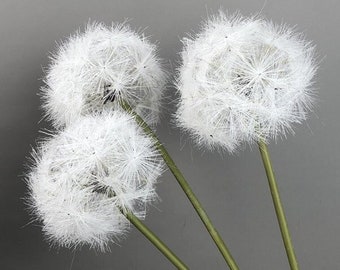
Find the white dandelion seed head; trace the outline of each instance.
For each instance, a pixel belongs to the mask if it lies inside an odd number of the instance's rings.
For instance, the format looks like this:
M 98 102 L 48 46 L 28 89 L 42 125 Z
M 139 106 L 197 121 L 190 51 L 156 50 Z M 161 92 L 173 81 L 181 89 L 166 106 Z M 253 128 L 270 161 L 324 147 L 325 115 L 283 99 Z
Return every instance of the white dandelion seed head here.
M 52 60 L 47 72 L 45 80 L 46 86 L 42 88 L 43 107 L 48 118 L 53 121 L 53 125 L 59 128 L 71 123 L 81 115 L 91 114 L 91 113 L 111 110 L 118 106 L 117 101 L 122 97 L 150 124 L 158 123 L 161 100 L 167 77 L 161 66 L 161 61 L 157 54 L 155 45 L 150 43 L 146 37 L 133 31 L 126 24 L 116 24 L 109 27 L 99 23 L 94 23 L 88 25 L 83 33 L 78 32 L 72 36 L 59 47 L 57 52 L 52 56 Z
M 251 143 L 260 139 L 268 140 L 284 134 L 288 131 L 292 131 L 292 125 L 305 120 L 313 102 L 312 80 L 315 74 L 316 68 L 314 57 L 314 47 L 301 36 L 285 25 L 279 26 L 260 18 L 245 18 L 239 15 L 227 16 L 221 12 L 218 17 L 214 17 L 207 21 L 201 32 L 192 38 L 183 40 L 184 46 L 182 53 L 182 64 L 179 70 L 177 85 L 181 97 L 176 117 L 178 125 L 192 134 L 198 144 L 209 148 L 222 147 L 232 152 L 241 144 L 245 142 Z
M 27 177 L 30 190 L 29 202 L 35 215 L 42 221 L 45 234 L 52 242 L 65 247 L 75 247 L 85 245 L 103 250 L 107 249 L 109 243 L 118 239 L 123 236 L 127 229 L 128 223 L 120 210 L 130 211 L 140 218 L 145 218 L 147 205 L 157 199 L 155 185 L 163 170 L 163 162 L 151 139 L 144 134 L 133 118 L 119 111 L 96 115 L 91 115 L 84 117 L 47 141 L 42 143 L 38 152 L 33 155 L 35 165 Z

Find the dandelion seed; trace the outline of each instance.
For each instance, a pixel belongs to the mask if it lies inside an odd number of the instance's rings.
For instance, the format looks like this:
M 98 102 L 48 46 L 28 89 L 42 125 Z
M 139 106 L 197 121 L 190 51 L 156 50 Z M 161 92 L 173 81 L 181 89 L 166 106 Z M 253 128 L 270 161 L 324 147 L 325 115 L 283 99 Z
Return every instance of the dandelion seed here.
M 284 136 L 287 131 L 292 131 L 294 124 L 300 123 L 307 118 L 307 112 L 312 108 L 313 98 L 312 82 L 316 69 L 314 57 L 314 47 L 291 29 L 284 25 L 279 26 L 260 18 L 245 18 L 239 15 L 227 16 L 221 12 L 219 15 L 208 20 L 201 31 L 192 39 L 183 39 L 184 47 L 182 54 L 182 64 L 179 70 L 177 86 L 181 96 L 176 117 L 178 125 L 191 133 L 198 145 L 210 148 L 220 147 L 233 152 L 240 144 Z
M 53 125 L 59 128 L 71 123 L 80 116 L 98 112 L 107 111 L 119 108 L 117 101 L 122 98 L 129 102 L 134 109 L 145 118 L 150 125 L 158 122 L 160 104 L 166 80 L 166 76 L 160 64 L 161 60 L 156 56 L 156 46 L 150 43 L 144 36 L 132 31 L 127 25 L 119 24 L 107 27 L 102 24 L 94 23 L 88 25 L 84 33 L 76 33 L 60 46 L 56 54 L 52 56 L 52 60 L 47 72 L 45 80 L 46 86 L 42 88 L 43 107 L 48 118 L 53 121 Z
M 163 169 L 163 163 L 151 139 L 144 134 L 131 117 L 121 112 L 117 111 L 98 115 L 92 115 L 83 117 L 60 133 L 55 135 L 51 139 L 41 143 L 38 153 L 33 154 L 34 165 L 27 177 L 30 193 L 28 201 L 34 214 L 43 224 L 43 230 L 50 242 L 67 247 L 75 247 L 85 245 L 103 250 L 107 249 L 110 242 L 115 241 L 122 237 L 127 230 L 129 224 L 120 210 L 129 211 L 140 218 L 145 218 L 147 205 L 157 199 L 155 184 Z

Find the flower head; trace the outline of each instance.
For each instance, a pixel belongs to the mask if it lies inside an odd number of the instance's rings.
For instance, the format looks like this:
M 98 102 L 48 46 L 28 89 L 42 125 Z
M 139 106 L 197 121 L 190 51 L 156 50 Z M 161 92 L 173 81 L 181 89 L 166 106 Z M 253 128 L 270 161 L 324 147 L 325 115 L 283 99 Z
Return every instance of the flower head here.
M 42 143 L 38 152 L 33 155 L 35 165 L 27 177 L 30 190 L 29 202 L 33 211 L 43 223 L 43 229 L 48 238 L 54 243 L 67 247 L 80 246 L 85 244 L 102 249 L 106 249 L 109 242 L 121 237 L 127 229 L 127 222 L 120 211 L 130 211 L 140 218 L 144 218 L 147 204 L 156 199 L 155 184 L 163 169 L 163 163 L 151 139 L 144 134 L 131 117 L 121 112 L 117 111 L 98 115 L 92 115 L 84 117 L 47 141 Z
M 102 24 L 93 23 L 88 25 L 84 33 L 77 33 L 71 37 L 59 47 L 57 53 L 52 57 L 52 61 L 45 78 L 46 86 L 42 88 L 42 96 L 47 117 L 52 120 L 55 127 L 63 127 L 72 122 L 81 115 L 110 110 L 118 106 L 117 101 L 121 98 L 125 99 L 136 111 L 144 117 L 149 124 L 153 124 L 158 121 L 161 98 L 166 79 L 165 75 L 160 64 L 160 60 L 156 54 L 156 47 L 147 40 L 144 35 L 140 35 L 130 29 L 127 25 L 119 24 L 108 27 Z
M 210 147 L 222 147 L 232 152 L 243 142 L 251 142 L 263 139 L 275 138 L 292 130 L 292 125 L 305 120 L 313 100 L 312 81 L 316 68 L 314 59 L 313 46 L 287 26 L 279 26 L 260 18 L 245 18 L 239 15 L 227 16 L 221 12 L 219 16 L 211 18 L 204 26 L 203 30 L 192 39 L 184 39 L 184 48 L 182 52 L 182 65 L 179 70 L 177 84 L 181 97 L 176 119 L 179 126 L 192 133 L 198 144 Z

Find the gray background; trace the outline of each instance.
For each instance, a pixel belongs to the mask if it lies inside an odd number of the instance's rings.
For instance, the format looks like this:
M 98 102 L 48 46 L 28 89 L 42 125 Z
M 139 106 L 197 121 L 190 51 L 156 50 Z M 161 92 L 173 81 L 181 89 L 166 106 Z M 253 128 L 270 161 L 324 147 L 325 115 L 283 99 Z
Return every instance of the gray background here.
M 340 158 L 339 125 L 339 56 L 340 0 L 288 0 L 284 1 L 244 0 L 215 1 L 181 0 L 161 1 L 157 0 L 63 1 L 48 0 L 26 1 L 1 0 L 0 5 L 0 160 L 0 269 L 172 269 L 171 265 L 134 227 L 126 239 L 112 248 L 112 252 L 105 254 L 86 249 L 74 252 L 68 250 L 51 248 L 43 239 L 40 227 L 36 224 L 29 224 L 30 218 L 24 208 L 22 198 L 27 190 L 21 176 L 25 159 L 39 134 L 38 130 L 49 125 L 40 121 L 41 115 L 39 98 L 36 93 L 41 85 L 42 69 L 48 62 L 47 53 L 55 48 L 55 40 L 62 39 L 91 19 L 108 23 L 131 18 L 131 25 L 136 28 L 147 27 L 146 33 L 152 35 L 152 40 L 159 42 L 161 56 L 176 65 L 181 45 L 179 39 L 192 30 L 197 30 L 200 20 L 222 7 L 231 11 L 239 10 L 246 15 L 260 11 L 263 6 L 263 14 L 277 22 L 283 21 L 296 26 L 317 44 L 321 62 L 317 83 L 320 92 L 318 105 L 307 124 L 296 128 L 296 135 L 271 144 L 270 148 L 294 244 L 301 269 L 340 269 L 340 197 L 339 164 Z M 270 269 L 289 269 L 259 153 L 255 146 L 247 148 L 234 156 L 198 151 L 189 140 L 169 123 L 170 115 L 175 109 L 169 105 L 158 131 L 160 137 L 187 178 L 230 248 L 241 269 L 263 270 Z M 150 210 L 146 222 L 192 269 L 226 269 L 226 265 L 172 175 L 166 171 L 157 190 L 163 201 Z M 174 90 L 169 87 L 168 94 L 173 97 Z

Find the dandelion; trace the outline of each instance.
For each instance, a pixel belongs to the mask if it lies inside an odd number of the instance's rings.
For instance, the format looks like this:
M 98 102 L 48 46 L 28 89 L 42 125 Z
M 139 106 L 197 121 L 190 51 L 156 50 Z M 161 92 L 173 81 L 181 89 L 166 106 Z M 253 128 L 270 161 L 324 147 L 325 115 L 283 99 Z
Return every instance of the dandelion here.
M 73 122 L 81 115 L 113 110 L 118 107 L 117 101 L 121 99 L 127 100 L 136 111 L 144 117 L 149 124 L 154 124 L 158 122 L 161 99 L 166 80 L 166 76 L 160 64 L 161 60 L 156 56 L 156 46 L 150 43 L 146 37 L 133 31 L 125 24 L 114 24 L 110 28 L 100 23 L 94 23 L 88 25 L 83 33 L 77 32 L 59 47 L 57 52 L 52 56 L 51 63 L 47 71 L 45 79 L 46 86 L 42 88 L 43 107 L 47 116 L 57 128 L 63 127 Z
M 64 247 L 75 247 L 85 245 L 103 250 L 107 249 L 109 243 L 122 237 L 129 227 L 127 221 L 122 213 L 130 212 L 139 218 L 144 219 L 147 205 L 156 199 L 155 184 L 163 169 L 163 163 L 151 139 L 145 135 L 131 117 L 121 112 L 117 111 L 99 115 L 92 115 L 81 118 L 58 134 L 53 135 L 51 139 L 41 143 L 38 153 L 34 152 L 33 156 L 35 165 L 28 175 L 28 182 L 30 189 L 30 203 L 34 213 L 43 224 L 43 230 L 50 241 Z
M 284 25 L 279 26 L 260 18 L 245 18 L 239 15 L 227 16 L 221 12 L 220 15 L 207 21 L 202 30 L 192 39 L 184 39 L 184 48 L 182 52 L 182 64 L 179 70 L 177 86 L 181 96 L 178 110 L 176 117 L 178 125 L 191 133 L 198 145 L 210 148 L 222 148 L 232 152 L 241 144 L 245 142 L 250 143 L 283 135 L 288 131 L 292 131 L 293 125 L 305 120 L 313 102 L 312 80 L 315 73 L 314 49 L 310 42 L 305 41 L 301 35 Z
M 222 11 L 218 16 L 214 17 L 206 22 L 201 32 L 191 39 L 184 39 L 184 48 L 182 52 L 182 64 L 179 70 L 177 86 L 181 96 L 176 117 L 178 125 L 189 132 L 200 147 L 221 148 L 233 153 L 241 144 L 257 142 L 259 146 L 280 228 L 291 269 L 297 270 L 298 266 L 279 194 L 266 143 L 269 139 L 281 136 L 293 131 L 293 125 L 304 121 L 313 104 L 314 96 L 312 85 L 316 69 L 314 53 L 314 47 L 292 29 L 285 25 L 276 25 L 261 18 L 246 18 L 239 15 L 227 16 Z

